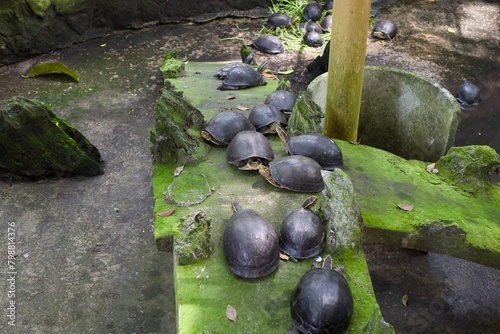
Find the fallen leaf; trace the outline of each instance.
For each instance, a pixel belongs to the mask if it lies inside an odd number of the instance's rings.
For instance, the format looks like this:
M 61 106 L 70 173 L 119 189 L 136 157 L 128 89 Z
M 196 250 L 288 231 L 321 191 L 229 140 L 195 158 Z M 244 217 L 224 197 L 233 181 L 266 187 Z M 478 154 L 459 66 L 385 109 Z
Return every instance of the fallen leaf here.
M 67 75 L 73 79 L 77 82 L 79 82 L 80 78 L 78 74 L 73 70 L 67 67 L 64 63 L 60 62 L 49 62 L 45 63 L 41 63 L 34 66 L 30 69 L 28 71 L 24 77 L 31 77 L 39 75 L 54 73 L 59 73 Z
M 407 307 L 408 305 L 409 300 L 409 296 L 408 294 L 404 294 L 402 298 L 402 301 L 403 305 Z
M 106 43 L 102 44 L 101 43 L 100 47 L 105 47 L 106 45 Z
M 291 74 L 295 71 L 292 69 L 288 69 L 286 70 L 278 71 L 278 74 L 282 75 L 286 75 Z
M 175 211 L 175 207 L 172 208 L 167 210 L 166 210 L 162 212 L 158 213 L 158 216 L 165 217 L 167 217 L 171 215 Z
M 235 96 L 229 95 L 230 96 L 226 96 L 225 99 L 228 100 L 235 99 Z
M 237 313 L 236 309 L 232 306 L 228 304 L 226 310 L 226 315 L 229 321 L 236 322 L 237 318 Z
M 426 170 L 430 173 L 432 173 L 432 172 L 435 168 L 435 163 L 432 163 L 426 166 Z
M 448 27 L 447 31 L 449 32 L 447 33 L 454 33 L 457 32 L 453 29 L 454 28 Z
M 179 176 L 182 172 L 184 168 L 184 165 L 183 165 L 179 167 L 177 167 L 174 171 L 174 177 L 175 177 Z
M 421 34 L 421 35 L 427 38 L 432 36 L 433 35 L 422 33 Z
M 412 211 L 413 209 L 413 205 L 411 204 L 398 204 L 398 206 L 401 210 L 408 211 Z
M 238 105 L 237 104 L 237 109 L 241 111 L 245 111 L 249 110 L 249 108 L 244 106 Z
M 280 258 L 281 260 L 288 261 L 290 257 L 290 256 L 282 252 L 280 252 Z
M 267 73 L 265 72 L 261 75 L 264 75 L 262 76 L 272 80 L 276 80 L 277 78 L 277 76 L 276 75 L 272 73 Z

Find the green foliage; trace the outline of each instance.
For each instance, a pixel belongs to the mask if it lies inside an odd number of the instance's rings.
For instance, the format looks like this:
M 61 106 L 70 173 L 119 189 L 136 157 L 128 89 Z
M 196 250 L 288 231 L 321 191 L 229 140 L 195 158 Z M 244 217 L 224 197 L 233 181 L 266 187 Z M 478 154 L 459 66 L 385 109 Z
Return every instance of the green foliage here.
M 323 48 L 315 48 L 307 46 L 303 42 L 303 33 L 300 24 L 303 20 L 303 15 L 302 13 L 305 6 L 309 1 L 303 0 L 293 1 L 295 0 L 282 0 L 280 1 L 273 1 L 270 9 L 271 13 L 282 13 L 291 17 L 292 21 L 292 26 L 288 28 L 283 28 L 269 29 L 263 26 L 257 35 L 258 36 L 265 34 L 273 35 L 281 39 L 286 51 L 297 51 L 322 52 Z M 330 40 L 330 33 L 327 32 L 322 34 L 323 46 Z M 325 11 L 324 16 L 330 13 Z

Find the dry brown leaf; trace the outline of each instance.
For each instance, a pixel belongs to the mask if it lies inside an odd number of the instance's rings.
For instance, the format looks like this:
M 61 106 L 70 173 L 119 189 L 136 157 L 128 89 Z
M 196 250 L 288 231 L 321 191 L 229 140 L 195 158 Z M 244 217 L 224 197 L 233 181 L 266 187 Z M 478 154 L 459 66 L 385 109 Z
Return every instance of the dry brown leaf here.
M 236 322 L 237 318 L 237 313 L 236 309 L 232 306 L 228 304 L 226 310 L 226 315 L 229 321 Z
M 401 210 L 408 211 L 412 211 L 413 209 L 413 205 L 411 204 L 398 204 L 398 206 Z
M 288 257 L 290 256 L 282 252 L 280 252 L 280 259 L 286 261 L 288 261 L 290 257 Z
M 167 217 L 171 215 L 175 211 L 175 207 L 172 208 L 167 210 L 166 210 L 162 212 L 158 213 L 158 216 L 165 217 Z
M 263 77 L 273 80 L 276 80 L 277 78 L 277 76 L 275 74 L 271 73 L 263 73 L 263 75 L 262 73 Z
M 224 98 L 227 100 L 235 99 L 235 96 L 229 95 Z
M 435 168 L 435 163 L 432 163 L 426 166 L 426 170 L 430 173 L 433 173 L 433 171 Z
M 249 108 L 244 106 L 238 105 L 237 104 L 237 109 L 241 111 L 245 111 L 249 110 Z

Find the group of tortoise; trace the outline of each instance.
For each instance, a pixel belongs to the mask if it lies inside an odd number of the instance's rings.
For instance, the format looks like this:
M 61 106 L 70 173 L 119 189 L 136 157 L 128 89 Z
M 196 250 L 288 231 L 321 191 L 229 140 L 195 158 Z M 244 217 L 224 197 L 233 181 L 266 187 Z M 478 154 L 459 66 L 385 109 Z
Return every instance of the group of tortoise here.
M 298 192 L 312 193 L 322 191 L 324 187 L 321 169 L 332 170 L 343 165 L 342 153 L 336 143 L 330 138 L 318 133 L 311 133 L 294 136 L 287 136 L 286 127 L 296 99 L 295 95 L 289 91 L 278 89 L 267 96 L 263 104 L 257 105 L 250 110 L 247 117 L 242 112 L 228 110 L 222 111 L 209 120 L 200 135 L 207 141 L 218 146 L 226 146 L 226 157 L 229 164 L 241 170 L 259 171 L 269 183 L 276 187 Z M 324 227 L 320 217 L 311 209 L 318 197 L 312 196 L 306 198 L 301 206 L 290 211 L 284 218 L 277 234 L 270 222 L 253 209 L 243 209 L 237 201 L 232 202 L 233 213 L 225 227 L 222 240 L 223 253 L 229 268 L 235 275 L 246 278 L 258 278 L 270 275 L 277 269 L 280 263 L 280 253 L 284 253 L 293 258 L 302 259 L 316 256 L 323 251 L 324 235 Z M 312 269 L 301 278 L 293 292 L 290 303 L 291 316 L 295 327 L 303 333 L 341 333 L 349 326 L 353 308 L 352 296 L 345 278 L 331 267 L 331 258 L 323 267 Z M 221 68 L 214 76 L 225 81 L 233 71 L 237 72 L 254 70 L 252 66 L 244 63 L 232 63 Z M 276 159 L 268 136 L 278 134 L 288 155 Z M 241 85 L 241 74 L 239 83 L 223 81 L 223 85 Z M 264 79 L 253 79 L 259 82 Z
M 278 268 L 280 261 L 280 251 L 299 259 L 312 257 L 317 255 L 323 250 L 324 228 L 320 218 L 311 208 L 315 204 L 317 197 L 307 197 L 301 207 L 289 211 L 281 223 L 278 237 L 273 227 L 262 215 L 251 209 L 242 209 L 237 201 L 233 201 L 233 214 L 230 218 L 225 228 L 222 242 L 224 255 L 231 271 L 236 275 L 247 278 L 257 278 L 269 275 Z M 332 269 L 331 258 L 328 254 L 323 265 L 314 267 L 303 275 L 293 290 L 290 300 L 290 313 L 295 329 L 305 334 L 328 333 L 343 333 L 348 329 L 353 313 L 353 297 L 349 286 L 346 280 L 338 269 Z

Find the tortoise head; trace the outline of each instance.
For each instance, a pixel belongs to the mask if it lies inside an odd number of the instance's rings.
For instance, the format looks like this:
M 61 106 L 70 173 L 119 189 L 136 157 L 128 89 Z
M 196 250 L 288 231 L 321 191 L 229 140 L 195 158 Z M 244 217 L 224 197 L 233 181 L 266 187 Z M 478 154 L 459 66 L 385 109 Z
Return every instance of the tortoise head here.
M 202 138 L 205 139 L 205 140 L 213 143 L 219 145 L 219 144 L 215 139 L 208 131 L 204 130 L 202 130 L 201 133 Z
M 277 183 L 275 179 L 272 176 L 270 172 L 270 170 L 268 166 L 260 165 L 262 166 L 258 169 L 260 174 L 265 177 L 265 178 L 269 183 L 278 188 L 283 188 L 283 186 Z
M 263 161 L 259 158 L 253 157 L 255 158 L 252 158 L 248 159 L 241 164 L 242 165 L 237 167 L 241 170 L 259 170 L 263 164 Z

